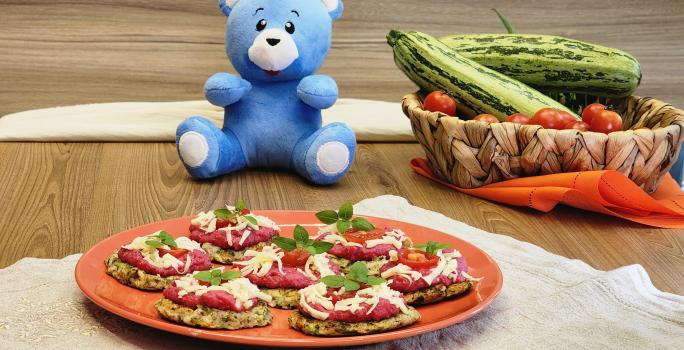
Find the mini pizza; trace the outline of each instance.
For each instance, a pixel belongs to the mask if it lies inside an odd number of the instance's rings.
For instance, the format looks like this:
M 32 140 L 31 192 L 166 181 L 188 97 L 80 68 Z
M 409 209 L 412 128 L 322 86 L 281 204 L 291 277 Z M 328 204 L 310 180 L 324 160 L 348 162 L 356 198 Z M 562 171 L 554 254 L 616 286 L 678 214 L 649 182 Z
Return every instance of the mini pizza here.
M 174 279 L 192 272 L 206 270 L 211 268 L 211 261 L 206 252 L 202 250 L 199 244 L 185 237 L 181 237 L 174 240 L 172 236 L 164 231 L 159 231 L 150 235 L 135 238 L 131 243 L 120 248 L 105 261 L 106 272 L 121 283 L 141 290 L 156 291 L 161 290 L 170 285 Z
M 408 304 L 413 305 L 422 305 L 437 302 L 464 294 L 472 287 L 472 283 L 476 279 L 467 274 L 468 266 L 466 261 L 459 251 L 448 247 L 450 245 L 433 242 L 415 247 L 420 249 L 403 249 L 391 255 L 390 262 L 381 267 L 381 277 L 388 280 L 391 288 L 403 293 Z
M 387 263 L 391 252 L 395 252 L 400 249 L 410 247 L 412 243 L 410 238 L 401 230 L 392 228 L 378 229 L 371 223 L 363 217 L 353 217 L 353 208 L 351 203 L 345 203 L 338 211 L 328 210 L 322 211 L 316 214 L 317 218 L 326 225 L 319 230 L 318 235 L 313 239 L 334 244 L 328 253 L 334 256 L 333 261 L 346 273 L 351 265 L 358 261 L 363 262 L 369 270 L 371 275 L 378 275 L 381 266 Z
M 284 309 L 293 309 L 297 307 L 299 299 L 299 290 L 319 282 L 322 277 L 340 274 L 340 268 L 333 263 L 329 255 L 325 254 L 332 244 L 310 240 L 307 233 L 301 226 L 296 226 L 295 231 L 295 239 L 290 239 L 283 237 L 274 238 L 275 245 L 266 246 L 260 251 L 247 251 L 243 260 L 233 264 L 241 267 L 242 274 L 261 289 L 265 293 L 273 297 L 273 306 Z
M 297 311 L 290 315 L 288 320 L 291 327 L 308 335 L 323 336 L 345 336 L 362 335 L 383 332 L 410 325 L 421 319 L 418 311 L 412 307 L 407 305 L 402 294 L 390 288 L 385 280 L 376 276 L 367 276 L 367 270 L 362 263 L 356 262 L 350 269 L 350 273 L 345 276 L 331 276 L 323 278 L 321 283 L 310 286 L 299 291 L 300 297 Z
M 225 208 L 207 212 L 202 212 L 192 219 L 190 229 L 190 238 L 201 244 L 203 249 L 207 252 L 213 261 L 224 264 L 229 264 L 242 258 L 247 250 L 261 250 L 264 246 L 271 245 L 271 239 L 279 234 L 280 229 L 273 221 L 263 216 L 255 215 L 245 208 L 244 202 L 240 201 L 233 207 L 229 206 Z
M 155 306 L 162 316 L 171 321 L 191 326 L 212 329 L 223 329 L 232 330 L 267 326 L 272 323 L 272 315 L 268 306 L 272 300 L 270 296 L 260 291 L 258 287 L 245 278 L 240 277 L 240 272 L 235 270 L 219 269 L 204 271 L 182 277 L 174 281 L 163 292 L 164 298 L 156 302 Z

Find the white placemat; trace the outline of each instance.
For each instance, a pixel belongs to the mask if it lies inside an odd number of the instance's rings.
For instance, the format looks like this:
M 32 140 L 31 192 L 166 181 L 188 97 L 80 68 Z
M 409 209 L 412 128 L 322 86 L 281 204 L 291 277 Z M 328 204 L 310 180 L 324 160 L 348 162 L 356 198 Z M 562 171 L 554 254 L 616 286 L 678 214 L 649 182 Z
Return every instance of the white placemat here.
M 402 197 L 384 196 L 362 201 L 355 206 L 355 212 L 416 223 L 449 233 L 471 242 L 486 251 L 499 263 L 504 275 L 504 287 L 499 297 L 484 311 L 470 320 L 443 330 L 407 339 L 363 347 L 376 350 L 461 349 L 678 349 L 684 348 L 684 297 L 658 291 L 651 283 L 642 266 L 634 265 L 606 272 L 596 270 L 581 261 L 572 260 L 549 253 L 536 246 L 501 235 L 489 233 L 450 219 L 440 214 L 412 206 Z M 71 256 L 61 260 L 24 259 L 0 273 L 0 349 L 210 349 L 244 349 L 244 346 L 222 344 L 188 338 L 137 325 L 100 309 L 82 295 L 74 282 L 73 271 L 78 256 Z
M 0 118 L 0 141 L 87 142 L 175 142 L 176 127 L 187 117 L 199 115 L 206 117 L 221 128 L 223 121 L 223 108 L 214 106 L 205 101 L 185 101 L 183 102 L 129 102 L 82 105 L 34 110 L 7 115 Z M 357 99 L 340 99 L 332 108 L 323 111 L 324 124 L 335 122 L 345 122 L 357 133 L 357 139 L 362 142 L 408 142 L 415 141 L 409 121 L 403 114 L 399 103 Z

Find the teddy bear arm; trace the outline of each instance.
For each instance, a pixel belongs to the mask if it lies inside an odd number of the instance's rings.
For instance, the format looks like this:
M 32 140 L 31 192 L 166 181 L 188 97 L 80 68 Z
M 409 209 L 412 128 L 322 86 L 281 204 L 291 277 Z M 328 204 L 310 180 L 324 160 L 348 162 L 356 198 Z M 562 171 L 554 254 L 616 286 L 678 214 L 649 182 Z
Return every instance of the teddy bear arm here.
M 251 83 L 237 76 L 227 73 L 217 73 L 208 79 L 204 87 L 206 99 L 214 105 L 224 107 L 228 106 L 237 102 L 252 88 Z
M 338 89 L 337 85 L 333 79 L 326 75 L 314 75 L 303 78 L 298 86 L 297 91 L 299 97 L 303 102 L 312 107 L 318 109 L 326 109 L 334 105 L 338 97 Z

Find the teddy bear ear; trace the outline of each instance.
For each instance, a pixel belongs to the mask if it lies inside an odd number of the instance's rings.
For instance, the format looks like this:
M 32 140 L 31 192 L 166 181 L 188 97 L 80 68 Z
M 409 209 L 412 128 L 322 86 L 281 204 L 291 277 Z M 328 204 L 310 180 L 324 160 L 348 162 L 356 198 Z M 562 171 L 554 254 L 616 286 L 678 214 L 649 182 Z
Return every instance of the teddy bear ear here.
M 229 16 L 232 10 L 236 4 L 239 0 L 219 0 L 219 6 L 221 10 L 224 14 L 225 16 Z
M 343 8 L 344 8 L 342 0 L 321 0 L 323 4 L 324 4 L 330 15 L 333 20 L 335 20 L 342 16 Z

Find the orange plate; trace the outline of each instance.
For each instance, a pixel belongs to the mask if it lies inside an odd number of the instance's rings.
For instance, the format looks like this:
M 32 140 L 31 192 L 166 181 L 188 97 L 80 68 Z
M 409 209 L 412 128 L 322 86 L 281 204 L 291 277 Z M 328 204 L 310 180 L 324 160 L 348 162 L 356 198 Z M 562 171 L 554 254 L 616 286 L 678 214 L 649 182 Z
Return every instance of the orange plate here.
M 76 282 L 85 295 L 102 308 L 135 322 L 159 329 L 187 336 L 234 343 L 275 347 L 326 347 L 368 344 L 399 339 L 441 329 L 468 319 L 485 308 L 500 292 L 503 281 L 502 274 L 497 264 L 485 253 L 471 244 L 447 234 L 417 225 L 380 218 L 369 218 L 377 227 L 390 227 L 402 229 L 418 244 L 432 240 L 451 244 L 460 250 L 469 263 L 469 272 L 472 276 L 485 278 L 477 283 L 471 292 L 457 299 L 418 308 L 422 316 L 421 320 L 412 326 L 380 334 L 347 337 L 323 338 L 305 335 L 289 328 L 287 318 L 291 311 L 273 309 L 274 320 L 272 326 L 234 331 L 213 331 L 184 326 L 161 319 L 153 305 L 155 301 L 161 298 L 161 293 L 143 292 L 120 284 L 105 273 L 104 260 L 122 245 L 127 244 L 136 237 L 152 233 L 163 229 L 175 236 L 188 235 L 190 217 L 186 217 L 145 225 L 113 236 L 97 244 L 81 257 L 75 269 Z M 294 224 L 301 224 L 311 232 L 316 232 L 317 221 L 312 211 L 258 211 L 257 213 L 271 218 L 281 226 L 283 235 L 291 236 Z

